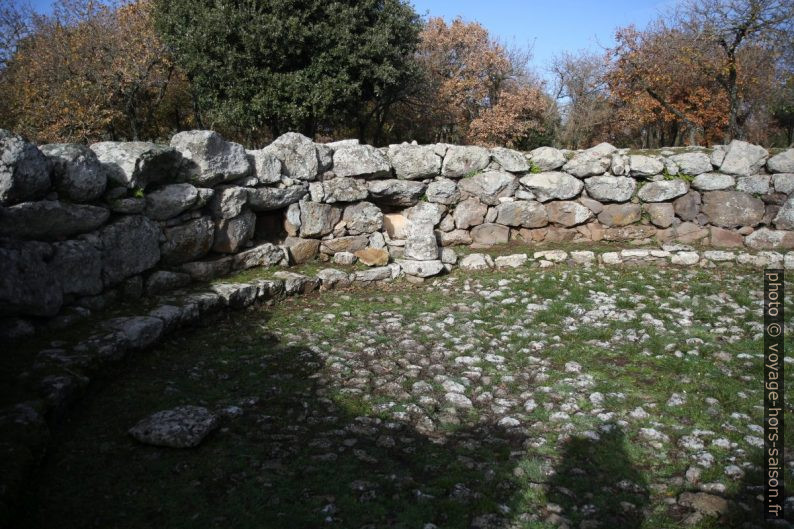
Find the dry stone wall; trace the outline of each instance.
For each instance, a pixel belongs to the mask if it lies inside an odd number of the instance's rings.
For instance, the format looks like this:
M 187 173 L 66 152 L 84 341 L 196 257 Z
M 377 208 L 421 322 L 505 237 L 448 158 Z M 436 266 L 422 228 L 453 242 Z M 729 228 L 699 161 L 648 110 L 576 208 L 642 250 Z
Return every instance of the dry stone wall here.
M 794 149 L 771 155 L 761 147 L 738 141 L 711 149 L 674 149 L 636 154 L 604 143 L 578 152 L 542 147 L 528 153 L 474 146 L 401 144 L 379 149 L 350 140 L 320 145 L 297 133 L 284 134 L 262 150 L 248 150 L 208 130 L 176 133 L 168 146 L 144 142 L 102 142 L 90 146 L 57 144 L 38 147 L 7 131 L 0 131 L 0 325 L 5 336 L 24 335 L 43 322 L 50 326 L 63 326 L 121 298 L 157 294 L 252 267 L 290 265 L 318 258 L 346 265 L 359 260 L 370 266 L 390 267 L 388 273 L 427 278 L 451 269 L 456 259 L 442 248 L 462 244 L 482 247 L 516 240 L 528 243 L 580 241 L 645 241 L 703 243 L 719 248 L 746 247 L 755 250 L 794 249 Z

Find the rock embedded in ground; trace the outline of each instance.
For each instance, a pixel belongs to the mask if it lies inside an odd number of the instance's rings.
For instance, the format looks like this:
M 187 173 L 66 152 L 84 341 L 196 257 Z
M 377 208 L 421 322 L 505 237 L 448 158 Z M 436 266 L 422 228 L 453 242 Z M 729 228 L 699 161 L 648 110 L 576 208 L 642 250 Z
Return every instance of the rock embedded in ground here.
M 189 448 L 197 446 L 214 430 L 219 426 L 219 418 L 204 407 L 188 405 L 158 412 L 144 419 L 129 430 L 129 434 L 138 441 L 145 444 L 174 448 Z

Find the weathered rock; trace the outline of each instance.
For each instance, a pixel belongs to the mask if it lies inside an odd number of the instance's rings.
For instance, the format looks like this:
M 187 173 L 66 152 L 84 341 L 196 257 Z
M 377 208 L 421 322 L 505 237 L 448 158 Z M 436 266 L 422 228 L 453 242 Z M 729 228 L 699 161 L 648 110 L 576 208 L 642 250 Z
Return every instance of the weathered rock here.
M 197 188 L 190 184 L 172 184 L 147 194 L 145 198 L 145 214 L 150 218 L 157 220 L 165 220 L 175 217 L 194 206 L 197 202 L 199 197 Z M 244 198 L 248 198 L 246 194 Z
M 660 228 L 667 228 L 672 225 L 675 215 L 673 203 L 649 203 L 642 206 L 644 211 L 647 212 L 651 222 L 656 226 Z
M 625 226 L 639 221 L 641 217 L 641 208 L 639 204 L 607 204 L 598 216 L 598 221 L 607 226 Z
M 424 146 L 407 144 L 395 144 L 388 147 L 388 157 L 395 171 L 397 178 L 410 180 L 430 178 L 440 174 L 442 159 L 435 151 L 435 146 L 431 145 Z
M 417 203 L 426 189 L 426 185 L 420 182 L 396 179 L 390 179 L 386 180 L 382 180 L 368 181 L 368 185 L 371 201 L 383 205 L 409 207 Z
M 321 288 L 325 290 L 336 288 L 344 288 L 349 286 L 351 282 L 347 273 L 334 269 L 324 269 L 318 272 L 317 277 L 322 281 Z
M 794 173 L 779 173 L 772 176 L 775 191 L 779 193 L 783 193 L 787 195 L 791 194 L 794 190 Z
M 691 222 L 683 222 L 675 227 L 675 240 L 682 243 L 687 244 L 698 242 L 709 236 L 709 230 Z
M 545 208 L 548 214 L 548 221 L 568 227 L 576 226 L 585 222 L 593 217 L 592 211 L 588 208 L 576 202 L 566 201 L 554 201 L 547 204 Z M 539 224 L 534 226 L 523 226 L 526 227 L 540 227 Z
M 135 350 L 141 350 L 146 348 L 158 341 L 162 334 L 164 327 L 164 322 L 159 318 L 144 316 L 135 316 L 131 317 L 122 317 L 110 319 L 104 322 L 103 326 L 108 329 L 120 332 L 126 339 L 130 347 Z
M 790 230 L 794 229 L 794 196 L 785 202 L 774 219 L 775 226 L 779 229 L 786 230 Z
M 403 213 L 410 222 L 417 223 L 427 223 L 435 227 L 439 223 L 447 208 L 445 206 L 433 203 L 425 202 L 420 202 L 413 207 L 406 209 Z
M 51 166 L 44 154 L 35 146 L 26 142 L 20 137 L 4 129 L 0 129 L 0 205 L 6 205 L 40 198 L 46 194 L 51 185 L 50 174 Z
M 178 151 L 183 157 L 182 172 L 194 182 L 202 186 L 210 187 L 218 183 L 237 179 L 246 176 L 251 173 L 251 165 L 245 149 L 239 144 L 225 141 L 217 132 L 202 130 L 193 130 L 177 133 L 171 139 L 170 145 Z
M 700 193 L 690 190 L 688 193 L 676 199 L 673 203 L 675 214 L 684 221 L 691 221 L 695 219 L 700 212 L 700 206 L 702 201 Z
M 475 226 L 471 231 L 472 242 L 487 245 L 502 244 L 506 244 L 509 240 L 510 229 L 504 225 L 489 223 L 488 223 Z
M 221 253 L 235 253 L 247 242 L 253 237 L 256 223 L 256 215 L 251 211 L 246 209 L 239 215 L 230 219 L 220 219 L 215 221 L 215 228 L 214 239 L 212 247 L 213 251 Z
M 128 197 L 127 198 L 115 199 L 108 202 L 109 209 L 113 212 L 127 215 L 134 214 L 141 214 L 145 212 L 146 202 L 144 198 Z
M 474 253 L 463 257 L 460 262 L 460 269 L 469 271 L 484 270 L 494 267 L 494 263 L 492 259 L 489 255 L 485 254 Z
M 284 242 L 284 246 L 288 249 L 290 260 L 290 264 L 303 264 L 311 261 L 316 257 L 319 252 L 320 244 L 320 240 L 316 239 L 305 239 L 294 237 L 287 237 Z
M 515 192 L 518 186 L 518 182 L 515 176 L 507 172 L 501 171 L 487 171 L 461 180 L 458 186 L 463 196 L 472 196 L 476 197 L 485 204 L 492 205 L 496 205 L 500 203 L 499 198 L 512 196 Z
M 181 162 L 179 153 L 173 148 L 146 142 L 98 142 L 89 147 L 95 154 L 106 170 L 108 179 L 116 184 L 130 189 L 145 188 L 148 184 L 160 181 L 175 173 L 178 169 Z
M 63 289 L 60 277 L 52 273 L 49 264 L 53 254 L 52 245 L 37 242 L 3 241 L 0 245 L 0 277 L 0 314 L 40 316 L 53 316 L 57 314 L 63 302 Z
M 227 256 L 221 258 L 203 261 L 197 261 L 186 263 L 182 265 L 182 270 L 189 274 L 193 280 L 200 281 L 209 281 L 215 278 L 227 275 L 231 272 L 232 256 Z
M 460 192 L 455 181 L 445 178 L 438 178 L 429 184 L 427 188 L 426 195 L 429 202 L 449 205 L 456 204 L 460 199 Z
M 687 181 L 675 179 L 676 180 L 666 180 L 648 183 L 641 188 L 638 192 L 638 198 L 644 202 L 661 202 L 671 200 L 685 194 L 690 190 Z
M 637 184 L 635 179 L 627 177 L 603 175 L 604 176 L 594 176 L 584 180 L 584 184 L 588 195 L 594 199 L 601 202 L 625 202 L 631 199 L 636 189 Z
M 471 244 L 472 241 L 471 236 L 468 230 L 458 229 L 447 232 L 437 232 L 439 238 L 439 242 L 444 246 L 465 245 Z
M 794 149 L 788 149 L 774 156 L 770 157 L 766 164 L 769 171 L 773 173 L 794 173 Z
M 24 239 L 55 240 L 96 230 L 108 220 L 110 213 L 107 209 L 98 206 L 73 204 L 57 201 L 37 201 L 17 204 L 6 208 L 0 208 L 0 236 L 6 236 Z
M 762 228 L 755 231 L 744 239 L 744 243 L 751 249 L 760 250 L 787 249 L 794 248 L 794 233 L 787 231 L 779 231 L 766 228 Z
M 265 267 L 285 265 L 288 264 L 288 254 L 282 248 L 271 243 L 263 243 L 241 252 L 232 256 L 232 270 L 242 270 L 257 267 Z
M 636 177 L 647 177 L 656 175 L 662 173 L 664 169 L 664 164 L 662 160 L 653 157 L 641 155 L 630 155 L 629 157 L 630 175 Z
M 361 234 L 367 234 L 382 230 L 383 224 L 384 216 L 381 210 L 373 204 L 368 202 L 361 202 L 347 206 L 344 210 L 342 219 L 346 224 L 349 232 L 354 235 Z
M 744 239 L 738 232 L 717 227 L 710 227 L 710 242 L 712 246 L 720 248 L 732 248 L 730 247 L 741 248 L 744 244 Z
M 160 246 L 163 263 L 171 265 L 183 263 L 197 259 L 207 254 L 211 249 L 214 238 L 214 224 L 209 217 L 201 217 L 182 224 L 163 229 L 165 239 Z
M 273 152 L 258 150 L 247 150 L 246 154 L 248 158 L 252 174 L 260 184 L 271 184 L 280 182 L 282 177 L 282 163 Z
M 534 149 L 530 154 L 533 168 L 541 172 L 553 171 L 565 165 L 566 159 L 564 155 L 560 150 L 550 147 L 545 146 Z
M 528 260 L 528 256 L 525 254 L 511 254 L 513 255 L 499 256 L 494 259 L 494 263 L 497 268 L 518 268 L 526 264 Z
M 703 194 L 703 203 L 702 210 L 708 218 L 711 224 L 722 227 L 754 226 L 760 223 L 763 218 L 765 211 L 764 202 L 747 194 L 736 191 L 711 191 Z
M 578 199 L 579 204 L 580 203 L 589 209 L 596 215 L 602 211 L 605 205 L 596 200 L 592 199 L 588 197 L 583 196 Z
M 285 292 L 287 295 L 304 294 L 311 292 L 318 289 L 320 285 L 320 279 L 308 277 L 307 276 L 291 272 L 283 271 L 279 271 L 274 274 L 275 277 L 284 281 Z
M 563 171 L 572 175 L 578 178 L 582 178 L 604 174 L 609 169 L 611 162 L 611 156 L 617 149 L 613 146 L 607 143 L 602 143 L 577 154 L 563 166 Z
M 320 167 L 318 151 L 316 145 L 307 137 L 295 132 L 289 132 L 279 137 L 261 151 L 274 155 L 282 164 L 281 170 L 283 175 L 299 180 L 310 181 L 315 180 L 319 172 Z
M 371 248 L 366 248 L 356 251 L 354 255 L 358 258 L 359 261 L 367 266 L 385 266 L 389 261 L 389 252 L 384 249 L 379 249 L 369 247 Z
M 770 192 L 770 177 L 767 175 L 753 175 L 755 176 L 741 177 L 737 179 L 736 190 L 752 194 L 765 195 Z
M 488 209 L 485 205 L 476 198 L 469 198 L 459 203 L 455 208 L 453 212 L 453 218 L 455 222 L 455 226 L 459 229 L 468 229 L 473 226 L 482 224 Z
M 191 282 L 191 277 L 187 274 L 177 272 L 165 271 L 160 270 L 153 273 L 146 279 L 145 286 L 145 290 L 150 295 L 159 295 L 174 290 L 188 286 Z
M 267 187 L 248 189 L 248 206 L 255 211 L 271 211 L 281 209 L 299 201 L 308 193 L 308 189 L 305 185 L 295 185 L 284 188 L 271 188 Z
M 369 242 L 369 238 L 365 235 L 359 235 L 357 236 L 352 236 L 338 237 L 331 239 L 321 241 L 320 251 L 325 254 L 334 255 L 340 252 L 349 252 L 353 253 L 368 246 Z
M 496 215 L 495 222 L 506 226 L 532 228 L 537 228 L 547 225 L 549 221 L 549 216 L 547 213 L 547 208 L 542 204 L 536 201 L 515 201 L 499 204 L 496 208 Z
M 702 492 L 684 492 L 679 496 L 678 501 L 679 504 L 693 509 L 698 512 L 708 516 L 719 516 L 728 512 L 729 508 L 729 502 L 723 498 L 710 494 Z
M 161 232 L 158 226 L 146 217 L 140 216 L 125 216 L 100 229 L 99 235 L 102 245 L 103 281 L 106 286 L 112 285 L 126 278 L 147 270 L 157 264 L 161 255 L 159 245 Z
M 454 178 L 458 178 L 466 176 L 471 176 L 485 169 L 490 161 L 490 152 L 485 148 L 474 146 L 450 146 L 447 150 L 443 163 L 441 174 L 446 177 Z
M 60 196 L 75 202 L 91 202 L 101 197 L 107 187 L 107 173 L 94 152 L 86 146 L 81 144 L 50 144 L 42 146 L 41 150 L 51 162 L 53 186 Z
M 760 146 L 750 144 L 740 140 L 733 140 L 727 147 L 725 156 L 720 166 L 720 172 L 738 176 L 749 176 L 757 173 L 764 165 L 768 156 L 768 152 Z
M 356 271 L 352 276 L 354 281 L 367 283 L 377 281 L 388 280 L 392 278 L 392 270 L 388 265 L 383 267 L 376 267 L 361 271 Z
M 733 176 L 722 173 L 709 172 L 709 173 L 700 174 L 693 180 L 692 185 L 693 188 L 703 191 L 707 191 L 720 190 L 732 188 L 735 184 L 735 180 Z
M 696 176 L 708 172 L 712 170 L 711 158 L 706 154 L 702 152 L 690 152 L 688 153 L 683 153 L 671 156 L 670 160 L 674 162 L 678 167 L 680 173 L 692 176 Z
M 310 238 L 319 238 L 332 232 L 334 227 L 339 221 L 342 215 L 342 210 L 338 207 L 330 205 L 304 201 L 300 203 L 301 213 L 301 224 L 300 231 L 301 237 Z
M 577 178 L 563 172 L 543 172 L 545 173 L 530 174 L 523 177 L 520 180 L 521 185 L 536 195 L 537 199 L 541 202 L 546 202 L 554 199 L 561 200 L 565 200 L 576 197 L 582 190 L 584 186 L 583 182 Z
M 444 269 L 444 264 L 439 260 L 419 261 L 402 259 L 397 261 L 406 275 L 425 278 L 440 274 Z
M 384 229 L 391 239 L 405 239 L 407 236 L 407 218 L 402 214 L 398 213 L 384 214 Z
M 490 150 L 492 158 L 501 166 L 502 170 L 513 173 L 522 173 L 527 172 L 531 169 L 529 163 L 525 155 L 520 152 L 502 147 L 496 147 Z
M 719 168 L 723 161 L 725 157 L 725 146 L 721 145 L 715 145 L 712 152 L 710 156 L 711 163 L 714 168 Z
M 342 177 L 336 178 L 322 182 L 323 192 L 324 197 L 322 201 L 328 203 L 345 202 L 354 202 L 367 199 L 369 192 L 365 180 Z
M 145 444 L 175 448 L 188 448 L 197 446 L 207 435 L 219 426 L 219 421 L 216 415 L 209 412 L 206 408 L 195 406 L 181 406 L 173 409 L 158 412 L 141 421 L 129 430 L 130 435 L 138 441 Z
M 215 193 L 210 201 L 209 206 L 213 219 L 230 219 L 240 215 L 248 200 L 248 188 L 236 186 L 220 186 L 215 189 Z
M 410 260 L 437 260 L 439 256 L 439 252 L 436 238 L 433 230 L 433 226 L 428 223 L 420 223 L 408 222 L 407 235 L 404 251 L 404 258 Z
M 333 172 L 339 177 L 382 178 L 388 177 L 391 172 L 391 166 L 387 158 L 377 149 L 369 145 L 347 145 L 336 148 L 333 154 Z
M 50 267 L 52 276 L 58 278 L 63 286 L 63 294 L 90 295 L 97 295 L 103 290 L 102 273 L 102 260 L 100 251 L 95 245 L 88 241 L 78 240 L 70 240 L 53 244 L 54 254 Z

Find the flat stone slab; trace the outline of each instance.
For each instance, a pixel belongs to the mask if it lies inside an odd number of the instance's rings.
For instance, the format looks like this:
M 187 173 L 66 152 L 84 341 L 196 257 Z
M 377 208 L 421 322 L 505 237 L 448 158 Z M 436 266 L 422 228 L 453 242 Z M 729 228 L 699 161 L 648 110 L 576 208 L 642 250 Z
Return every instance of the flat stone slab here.
M 210 433 L 219 426 L 218 417 L 205 408 L 191 405 L 187 405 L 155 413 L 144 419 L 129 430 L 130 435 L 141 443 L 157 446 L 176 448 L 188 448 L 197 446 Z

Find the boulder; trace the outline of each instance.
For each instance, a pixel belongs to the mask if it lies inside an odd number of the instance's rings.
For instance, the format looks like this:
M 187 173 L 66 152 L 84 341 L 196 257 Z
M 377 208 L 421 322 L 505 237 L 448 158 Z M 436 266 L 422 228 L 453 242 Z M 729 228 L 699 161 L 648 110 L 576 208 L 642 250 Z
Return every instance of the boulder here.
M 525 176 L 520 179 L 520 184 L 533 193 L 540 202 L 546 202 L 553 199 L 562 200 L 573 198 L 580 194 L 584 186 L 582 181 L 564 172 L 542 172 L 544 173 L 530 174 Z
M 345 145 L 335 149 L 333 155 L 333 172 L 338 177 L 383 178 L 389 177 L 391 171 L 391 166 L 387 158 L 376 148 L 369 145 Z
M 349 232 L 354 235 L 359 234 L 367 234 L 379 231 L 383 228 L 384 216 L 380 208 L 369 202 L 359 202 L 348 206 L 343 211 L 342 219 L 346 224 Z
M 107 172 L 93 151 L 85 145 L 79 144 L 49 144 L 41 147 L 41 151 L 45 154 L 50 161 L 52 168 L 52 178 L 54 187 L 60 196 L 74 202 L 90 202 L 100 198 L 105 191 L 107 184 Z
M 306 239 L 294 237 L 287 237 L 284 242 L 284 246 L 287 248 L 290 260 L 290 264 L 303 264 L 311 261 L 316 257 L 319 252 L 320 244 L 320 240 L 316 239 Z
M 631 199 L 636 189 L 637 185 L 635 178 L 619 176 L 601 175 L 603 176 L 594 176 L 584 180 L 584 184 L 588 195 L 595 200 L 602 202 L 625 202 Z
M 688 193 L 674 200 L 673 204 L 675 213 L 678 217 L 685 221 L 691 221 L 695 219 L 700 212 L 701 200 L 701 194 L 695 191 L 690 190 Z
M 732 188 L 735 184 L 735 180 L 733 176 L 722 173 L 710 172 L 696 176 L 692 183 L 693 188 L 703 191 L 707 191 L 722 190 Z
M 284 188 L 274 188 L 264 187 L 248 189 L 248 206 L 255 211 L 271 211 L 285 208 L 291 204 L 296 203 L 308 193 L 308 189 L 306 185 L 294 185 Z
M 548 221 L 557 224 L 567 227 L 575 226 L 584 223 L 593 217 L 593 212 L 588 208 L 576 202 L 566 201 L 554 201 L 546 204 L 545 209 L 548 214 Z M 524 227 L 540 227 L 543 225 L 538 225 L 528 226 L 524 225 Z M 542 208 L 542 204 L 537 204 Z
M 765 195 L 770 193 L 770 177 L 767 175 L 752 175 L 754 176 L 740 177 L 737 179 L 736 190 L 756 195 Z
M 665 180 L 647 183 L 638 192 L 638 198 L 644 202 L 662 202 L 674 199 L 685 194 L 689 191 L 689 186 L 687 182 L 683 180 L 673 179 L 675 180 Z
M 542 204 L 536 201 L 515 201 L 499 204 L 496 208 L 496 214 L 495 223 L 507 226 L 515 227 L 536 228 L 547 225 L 549 221 L 549 216 L 547 213 L 547 208 Z
M 774 223 L 777 228 L 783 230 L 790 230 L 794 229 L 794 196 L 785 202 L 774 219 Z
M 317 147 L 312 140 L 301 134 L 293 132 L 289 132 L 279 137 L 261 151 L 274 155 L 281 163 L 281 170 L 283 175 L 298 180 L 311 181 L 316 179 L 320 169 L 319 155 Z
M 218 183 L 237 179 L 246 176 L 251 173 L 251 165 L 245 149 L 239 144 L 225 141 L 217 132 L 202 130 L 193 130 L 177 133 L 171 139 L 170 145 L 178 151 L 183 157 L 182 172 L 194 182 L 203 187 L 211 187 Z
M 720 172 L 738 176 L 748 176 L 756 174 L 765 164 L 769 153 L 762 147 L 739 140 L 733 140 L 727 147 L 725 156 L 720 166 Z
M 99 142 L 91 145 L 90 147 L 104 167 L 109 180 L 117 185 L 131 189 L 144 189 L 147 185 L 163 180 L 174 174 L 180 166 L 181 161 L 179 153 L 174 148 L 147 142 Z
M 248 200 L 248 188 L 237 186 L 220 186 L 215 189 L 215 192 L 209 204 L 209 208 L 214 219 L 230 219 L 241 214 Z
M 794 233 L 787 231 L 772 230 L 767 228 L 761 228 L 748 235 L 744 240 L 745 245 L 751 249 L 758 250 L 789 249 L 794 248 Z
M 615 147 L 607 143 L 601 143 L 599 145 L 578 153 L 563 166 L 563 171 L 579 178 L 582 178 L 604 174 L 610 167 L 612 155 L 618 150 Z
M 651 223 L 660 228 L 667 228 L 672 225 L 675 215 L 674 206 L 670 203 L 650 203 L 642 205 L 643 209 L 649 216 Z
M 219 426 L 219 421 L 217 416 L 209 412 L 206 408 L 195 406 L 181 406 L 176 408 L 155 413 L 141 421 L 129 430 L 130 435 L 138 441 L 145 444 L 175 448 L 188 448 L 197 446 L 211 432 Z
M 42 198 L 48 191 L 51 184 L 50 176 L 51 166 L 46 156 L 35 146 L 26 142 L 20 137 L 4 129 L 0 129 L 0 205 L 7 205 Z
M 308 238 L 319 238 L 332 232 L 335 226 L 340 220 L 342 215 L 342 211 L 339 207 L 330 205 L 304 201 L 300 203 L 301 219 L 301 224 L 300 231 L 301 237 Z
M 214 224 L 209 217 L 201 217 L 178 225 L 164 229 L 164 240 L 160 246 L 163 264 L 169 265 L 180 264 L 197 259 L 207 254 L 211 249 L 214 238 Z
M 458 229 L 468 229 L 473 226 L 482 224 L 488 209 L 485 205 L 476 198 L 469 198 L 458 203 L 452 214 L 455 224 Z
M 378 204 L 393 206 L 410 207 L 417 203 L 426 189 L 426 185 L 420 182 L 396 179 L 370 181 L 367 183 L 370 195 L 370 200 Z
M 772 173 L 794 173 L 794 149 L 790 148 L 774 156 L 770 157 L 766 164 L 768 169 Z
M 158 263 L 161 255 L 159 244 L 161 229 L 147 217 L 136 215 L 122 217 L 99 230 L 102 252 L 102 273 L 105 286 L 113 285 L 128 277 L 144 272 Z
M 365 235 L 359 235 L 357 236 L 350 236 L 338 237 L 321 241 L 320 251 L 325 254 L 330 255 L 334 255 L 338 253 L 345 252 L 353 253 L 368 246 L 369 242 L 369 238 Z
M 703 202 L 702 211 L 708 218 L 710 223 L 716 226 L 727 227 L 755 226 L 762 221 L 765 211 L 765 207 L 763 201 L 743 192 L 735 191 L 711 191 L 703 194 Z
M 53 255 L 52 245 L 38 242 L 4 241 L 0 246 L 0 268 L 3 272 L 0 276 L 0 314 L 11 315 L 22 315 L 51 317 L 57 314 L 63 302 L 63 287 L 59 276 L 52 273 L 49 263 Z
M 530 154 L 533 168 L 541 172 L 553 171 L 565 165 L 566 159 L 564 155 L 560 150 L 550 147 L 545 146 L 534 149 Z
M 23 239 L 54 240 L 71 237 L 83 233 L 94 231 L 105 223 L 110 215 L 109 210 L 98 206 L 74 204 L 57 201 L 39 201 L 22 203 L 6 208 L 0 208 L 0 236 L 6 236 Z
M 456 204 L 460 199 L 460 193 L 457 184 L 453 180 L 445 178 L 438 178 L 430 183 L 427 188 L 426 195 L 429 202 L 449 205 Z
M 439 253 L 437 241 L 432 226 L 428 223 L 416 223 L 408 222 L 407 236 L 403 254 L 405 259 L 422 261 L 435 260 L 439 258 Z
M 102 258 L 100 250 L 91 242 L 83 240 L 71 240 L 53 243 L 54 254 L 50 266 L 52 277 L 58 277 L 63 287 L 63 293 L 83 296 L 100 294 L 103 290 L 102 273 Z
M 333 179 L 322 182 L 323 194 L 323 202 L 329 203 L 344 202 L 354 202 L 368 199 L 368 190 L 366 182 L 364 180 L 345 177 L 338 177 Z
M 445 206 L 433 203 L 425 202 L 420 202 L 412 207 L 405 210 L 403 213 L 410 222 L 417 223 L 427 223 L 433 226 L 438 225 L 447 209 Z
M 520 152 L 502 147 L 496 147 L 490 150 L 492 158 L 501 166 L 502 170 L 513 173 L 521 173 L 528 172 L 530 168 L 529 162 L 524 154 Z
M 420 261 L 401 259 L 397 261 L 406 275 L 424 278 L 434 276 L 440 274 L 444 269 L 444 265 L 440 260 Z
M 267 267 L 288 264 L 288 255 L 282 248 L 271 243 L 263 243 L 241 252 L 232 256 L 232 270 L 242 270 L 257 267 Z
M 429 145 L 424 146 L 407 144 L 395 144 L 388 147 L 388 158 L 393 166 L 397 178 L 410 180 L 430 178 L 439 175 L 441 171 L 442 158 L 435 151 L 435 146 Z
M 386 249 L 382 249 L 369 247 L 356 251 L 354 254 L 358 261 L 367 266 L 384 266 L 388 264 L 389 260 L 389 253 Z
M 247 242 L 253 237 L 256 223 L 256 215 L 251 211 L 246 209 L 239 215 L 230 219 L 220 219 L 215 221 L 215 229 L 212 250 L 221 253 L 235 253 Z
M 678 172 L 692 176 L 696 176 L 708 172 L 712 170 L 711 158 L 706 153 L 700 152 L 689 152 L 671 156 L 669 159 L 678 166 Z
M 488 254 L 472 253 L 462 258 L 459 265 L 462 270 L 471 271 L 484 270 L 493 268 L 494 264 L 493 260 Z
M 252 174 L 259 184 L 272 184 L 280 182 L 282 177 L 282 162 L 278 159 L 274 153 L 262 150 L 247 150 L 246 154 L 248 158 Z
M 647 177 L 656 175 L 662 173 L 664 169 L 664 165 L 663 161 L 657 158 L 643 155 L 630 155 L 629 157 L 630 175 L 636 177 Z
M 500 203 L 499 198 L 510 197 L 514 194 L 518 186 L 517 178 L 510 173 L 502 171 L 487 171 L 461 180 L 458 186 L 463 196 L 473 196 L 478 198 L 482 202 L 489 205 L 496 205 Z
M 641 208 L 639 204 L 628 204 L 610 204 L 605 206 L 601 213 L 598 214 L 598 221 L 607 226 L 625 226 L 639 221 L 641 217 Z
M 483 170 L 488 166 L 491 156 L 489 150 L 482 147 L 472 146 L 450 146 L 447 150 L 444 159 L 441 174 L 443 176 L 453 178 L 460 178 L 466 176 L 471 176 Z
M 472 242 L 485 245 L 506 244 L 509 240 L 510 229 L 506 226 L 492 223 L 486 223 L 474 227 L 471 231 Z
M 775 191 L 779 193 L 783 193 L 787 195 L 791 194 L 794 189 L 794 173 L 779 173 L 772 176 Z
M 403 214 L 399 213 L 384 214 L 384 229 L 391 239 L 405 239 L 407 236 L 407 219 Z
M 183 184 L 174 184 L 168 185 L 146 195 L 145 200 L 145 215 L 150 218 L 157 220 L 166 220 L 175 217 L 194 206 L 198 202 L 199 196 L 197 188 L 190 184 L 185 183 Z

